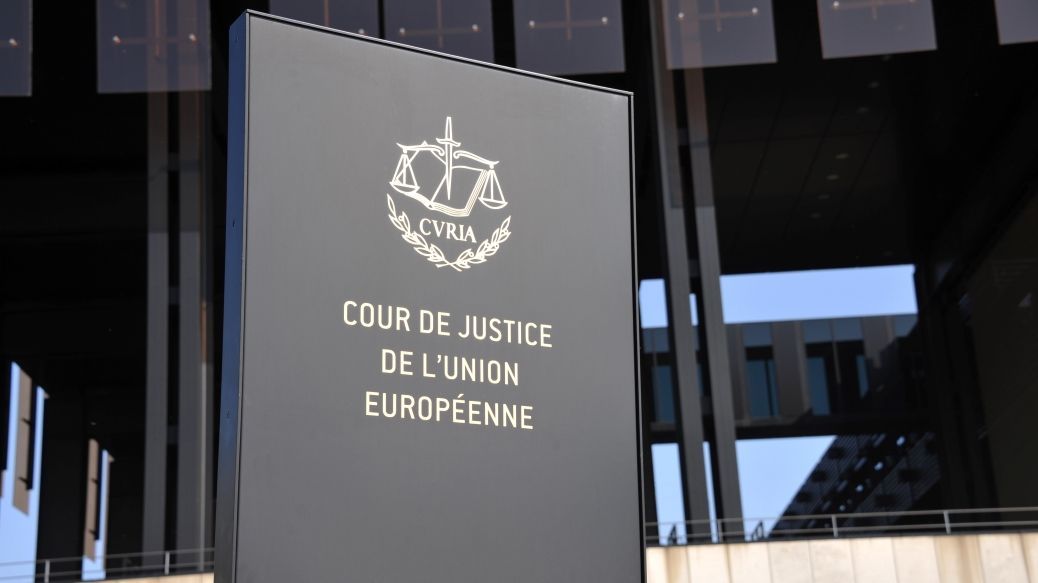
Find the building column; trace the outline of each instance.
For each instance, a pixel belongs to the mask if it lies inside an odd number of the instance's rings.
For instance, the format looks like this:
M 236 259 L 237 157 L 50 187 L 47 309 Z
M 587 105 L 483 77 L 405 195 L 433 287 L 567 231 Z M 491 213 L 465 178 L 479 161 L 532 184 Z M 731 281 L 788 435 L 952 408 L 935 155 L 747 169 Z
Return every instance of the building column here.
M 704 77 L 702 69 L 689 69 L 684 72 L 686 107 L 689 129 L 689 143 L 694 221 L 699 263 L 701 318 L 700 324 L 704 329 L 712 408 L 715 432 L 712 451 L 718 516 L 722 518 L 742 518 L 742 511 L 736 452 L 736 438 L 732 383 L 720 285 L 721 270 L 719 242 L 715 210 Z M 744 526 L 738 525 L 737 530 L 742 531 Z
M 695 343 L 690 304 L 690 273 L 677 132 L 676 109 L 674 99 L 673 74 L 666 68 L 665 51 L 659 0 L 650 1 L 650 23 L 653 46 L 654 106 L 660 165 L 659 172 L 663 230 L 666 243 L 667 273 L 666 281 L 669 328 L 675 375 L 674 385 L 679 406 L 682 462 L 688 519 L 704 520 L 710 517 L 703 446 L 704 437 L 701 393 L 696 372 Z M 709 537 L 711 530 L 708 524 L 698 524 L 689 530 L 689 537 Z
M 165 538 L 166 492 L 166 473 L 168 438 L 168 382 L 170 287 L 169 276 L 169 176 L 168 98 L 166 93 L 148 94 L 148 172 L 147 291 L 146 390 L 142 552 L 157 552 L 167 550 Z
M 178 203 L 178 376 L 177 520 L 176 547 L 183 550 L 207 548 L 212 544 L 212 450 L 213 415 L 211 329 L 208 270 L 211 265 L 207 237 L 207 211 L 203 145 L 205 110 L 204 96 L 198 92 L 183 92 L 178 97 L 179 176 Z M 179 558 L 190 567 L 202 568 L 203 554 L 188 553 Z

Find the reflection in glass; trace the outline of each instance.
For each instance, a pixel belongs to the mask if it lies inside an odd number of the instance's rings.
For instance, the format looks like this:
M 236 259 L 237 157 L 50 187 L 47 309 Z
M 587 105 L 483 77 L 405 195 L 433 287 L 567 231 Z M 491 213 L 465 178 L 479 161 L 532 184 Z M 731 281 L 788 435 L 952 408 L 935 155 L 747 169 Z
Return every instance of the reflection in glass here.
M 749 324 L 742 327 L 742 338 L 746 354 L 746 382 L 749 401 L 750 417 L 757 419 L 779 416 L 778 403 L 778 391 L 772 342 L 771 328 L 769 324 Z
M 170 0 L 159 2 L 144 0 L 97 0 L 97 73 L 98 93 L 201 91 L 211 88 L 209 10 L 209 0 Z
M 384 8 L 385 14 L 386 38 L 393 41 L 478 60 L 489 62 L 494 61 L 491 5 L 489 0 L 385 0 Z
M 517 66 L 522 69 L 557 75 L 568 75 L 619 72 L 624 70 L 623 26 L 620 0 L 514 0 L 514 18 Z
M 665 0 L 663 5 L 667 63 L 669 69 L 696 68 L 751 64 L 772 63 L 776 61 L 776 53 L 771 0 L 715 0 L 711 3 L 697 0 Z
M 784 514 L 804 482 L 808 479 L 824 453 L 834 441 L 834 436 L 823 435 L 785 438 L 755 439 L 739 439 L 736 444 L 740 488 L 747 538 L 764 538 L 770 533 L 776 522 L 776 518 Z
M 917 311 L 914 280 L 915 267 L 911 265 L 890 265 L 876 267 L 825 269 L 730 275 L 722 275 L 721 279 L 724 319 L 727 324 L 871 316 L 913 313 Z
M 687 540 L 686 533 L 684 500 L 683 496 L 679 447 L 676 443 L 658 443 L 651 446 L 653 485 L 656 503 L 658 542 L 663 545 L 676 544 L 685 544 Z M 649 536 L 657 536 L 656 532 L 650 532 Z
M 915 315 L 893 315 L 862 318 L 845 318 L 728 325 L 733 397 L 737 427 L 759 429 L 825 422 L 870 418 L 879 421 L 885 419 L 885 412 L 903 412 L 917 399 L 918 386 L 907 368 L 911 361 Z
M 0 3 L 0 96 L 31 96 L 32 73 L 32 0 L 10 0 Z
M 932 8 L 930 0 L 818 0 L 818 10 L 824 59 L 923 51 L 937 49 Z
M 996 498 L 1001 506 L 1027 506 L 1034 505 L 1038 484 L 1038 441 L 1035 437 L 1035 420 L 1038 415 L 1038 239 L 1038 197 L 1034 197 L 1017 215 L 1013 223 L 993 247 L 968 283 L 968 291 L 956 310 L 967 320 L 971 336 L 969 342 L 974 348 L 977 380 L 979 387 L 979 404 L 983 411 L 983 431 L 991 453 L 991 470 L 995 479 Z
M 814 466 L 808 471 L 782 515 L 789 517 L 836 514 L 839 527 L 874 527 L 893 526 L 914 520 L 913 516 L 844 517 L 839 515 L 861 512 L 896 512 L 929 506 L 928 500 L 937 492 L 941 474 L 933 433 L 899 433 L 841 435 L 834 439 Z M 786 518 L 776 524 L 771 533 L 771 537 L 788 536 L 814 529 L 831 529 L 831 518 L 825 516 L 820 518 Z
M 364 35 L 378 36 L 379 18 L 378 0 L 270 0 L 270 10 L 272 14 L 323 26 Z
M 35 567 L 32 563 L 36 558 L 40 516 L 41 488 L 43 453 L 44 412 L 47 396 L 17 364 L 11 363 L 9 375 L 10 384 L 0 400 L 5 415 L 0 424 L 4 447 L 0 451 L 0 547 L 0 580 L 32 579 Z

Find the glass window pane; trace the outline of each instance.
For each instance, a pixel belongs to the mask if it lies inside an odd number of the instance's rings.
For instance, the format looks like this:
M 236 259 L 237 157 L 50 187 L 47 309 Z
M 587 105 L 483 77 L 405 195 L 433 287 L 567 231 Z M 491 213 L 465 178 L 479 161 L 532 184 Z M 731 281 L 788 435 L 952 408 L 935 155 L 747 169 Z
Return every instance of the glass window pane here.
M 664 0 L 664 32 L 666 39 L 668 68 L 673 69 L 768 63 L 776 62 L 776 53 L 773 20 L 770 0 L 719 0 L 712 3 L 695 0 Z
M 620 72 L 624 70 L 623 26 L 620 0 L 514 0 L 514 14 L 517 66 L 522 69 L 560 75 Z
M 314 24 L 365 35 L 378 36 L 379 18 L 378 0 L 270 0 L 270 12 L 276 15 Z
M 170 0 L 158 3 L 144 0 L 97 0 L 97 80 L 99 93 L 165 92 L 210 90 L 211 85 L 210 57 L 209 0 Z
M 826 362 L 823 357 L 807 357 L 807 371 L 812 411 L 815 416 L 828 415 L 830 412 L 829 399 L 829 388 L 827 378 L 827 371 Z
M 750 534 L 760 527 L 766 537 L 776 525 L 776 518 L 786 513 L 795 497 L 835 440 L 835 435 L 802 437 L 757 439 L 740 439 L 736 442 L 738 470 L 743 513 L 746 518 L 745 531 Z
M 899 53 L 932 50 L 936 49 L 936 42 L 931 0 L 818 0 L 818 9 L 824 58 L 834 58 Z
M 663 423 L 675 423 L 674 404 L 674 398 L 671 367 L 667 365 L 660 365 L 653 368 L 653 376 L 655 411 L 655 421 Z
M 385 14 L 386 38 L 393 41 L 483 61 L 494 61 L 491 8 L 489 0 L 385 0 Z
M 649 541 L 664 544 L 685 544 L 686 540 L 684 499 L 681 472 L 680 451 L 677 443 L 658 443 L 651 446 L 653 476 L 653 484 L 656 502 L 656 512 L 658 525 L 658 539 Z M 655 532 L 648 532 L 648 536 L 657 536 Z
M 860 396 L 864 396 L 868 392 L 869 388 L 867 369 L 867 362 L 865 356 L 862 354 L 856 356 L 856 366 L 858 387 Z
M 995 0 L 996 13 L 1000 40 L 1001 44 L 1032 42 L 1038 41 L 1038 3 L 1033 0 Z
M 0 3 L 0 96 L 31 96 L 32 34 L 32 0 L 15 0 Z
M 747 361 L 746 371 L 747 389 L 750 402 L 750 414 L 752 418 L 768 418 L 776 415 L 776 397 L 775 390 L 776 386 L 774 364 L 772 360 L 756 359 Z

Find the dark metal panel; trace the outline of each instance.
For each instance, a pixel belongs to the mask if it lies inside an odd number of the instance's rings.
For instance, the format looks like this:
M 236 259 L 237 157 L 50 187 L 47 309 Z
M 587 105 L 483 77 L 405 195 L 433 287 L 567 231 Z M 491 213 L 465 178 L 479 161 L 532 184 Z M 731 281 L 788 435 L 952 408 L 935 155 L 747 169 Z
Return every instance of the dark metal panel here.
M 263 175 L 228 187 L 244 201 L 229 210 L 229 233 L 236 216 L 249 219 L 248 232 L 229 235 L 228 320 L 237 312 L 238 345 L 226 343 L 227 368 L 241 366 L 241 378 L 229 380 L 240 387 L 237 411 L 225 409 L 220 468 L 238 476 L 237 518 L 222 511 L 221 546 L 238 553 L 234 566 L 218 566 L 220 580 L 336 579 L 346 571 L 357 580 L 485 580 L 488 573 L 501 580 L 556 581 L 560 573 L 581 579 L 626 581 L 642 577 L 638 464 L 636 331 L 630 159 L 631 95 L 567 82 L 532 83 L 537 76 L 467 63 L 418 50 L 391 50 L 379 42 L 250 14 L 250 92 L 231 90 L 249 104 L 248 143 L 232 146 L 230 182 L 246 164 Z M 363 389 L 418 390 L 441 397 L 445 382 L 376 375 L 379 346 L 435 348 L 437 338 L 355 331 L 342 323 L 342 299 L 357 299 L 450 310 L 451 314 L 509 312 L 558 324 L 554 349 L 533 359 L 515 352 L 530 379 L 517 391 L 542 404 L 534 432 L 480 432 L 478 428 L 372 419 L 362 409 Z M 493 259 L 460 272 L 437 268 L 403 242 L 386 217 L 386 180 L 393 175 L 394 140 L 420 140 L 444 125 L 425 119 L 451 108 L 454 124 L 439 144 L 459 142 L 502 161 L 499 171 L 516 233 Z M 225 453 L 230 414 L 237 420 L 238 464 L 228 468 Z M 341 85 L 355 72 L 380 75 L 380 83 Z M 490 354 L 506 358 L 514 352 L 506 346 L 474 345 Z M 482 389 L 451 384 L 454 394 Z M 525 110 L 522 121 L 499 112 Z M 460 559 L 455 552 L 461 542 L 469 552 Z M 405 207 L 417 220 L 422 208 Z M 348 92 L 350 107 L 338 106 Z M 479 85 L 478 95 L 461 89 Z M 278 75 L 288 68 L 300 77 Z
M 224 291 L 223 362 L 221 383 L 220 426 L 217 456 L 218 472 L 215 529 L 215 582 L 224 583 L 235 581 L 237 533 L 241 384 L 240 371 L 242 364 L 241 339 L 244 333 L 244 282 L 245 216 L 244 209 L 247 168 L 248 120 L 248 102 L 246 98 L 249 83 L 247 53 L 248 29 L 251 17 L 244 13 L 232 26 L 230 32 L 228 106 L 228 161 Z

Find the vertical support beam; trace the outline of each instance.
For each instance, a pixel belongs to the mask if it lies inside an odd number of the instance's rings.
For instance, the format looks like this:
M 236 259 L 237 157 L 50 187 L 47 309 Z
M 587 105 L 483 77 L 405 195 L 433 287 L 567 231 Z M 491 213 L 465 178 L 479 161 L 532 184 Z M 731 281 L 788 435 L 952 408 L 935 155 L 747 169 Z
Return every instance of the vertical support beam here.
M 771 333 L 773 341 L 773 351 L 776 375 L 779 414 L 786 419 L 796 419 L 811 410 L 811 403 L 806 370 L 807 359 L 802 329 L 799 322 L 776 322 L 771 325 Z
M 209 353 L 205 270 L 209 263 L 205 258 L 204 175 L 204 157 L 203 152 L 204 98 L 200 92 L 184 92 L 179 95 L 178 135 L 179 139 L 179 229 L 178 237 L 179 281 L 178 396 L 177 549 L 199 549 L 210 545 L 212 484 L 211 463 L 212 429 L 211 358 Z M 202 565 L 201 555 L 185 554 L 180 558 L 188 564 Z
M 660 164 L 659 171 L 668 274 L 666 281 L 668 310 L 676 377 L 675 382 L 680 410 L 681 446 L 688 517 L 693 520 L 706 520 L 710 517 L 703 446 L 703 429 L 701 395 L 696 372 L 695 347 L 690 305 L 690 276 L 677 131 L 677 121 L 672 74 L 665 66 L 665 40 L 662 36 L 660 0 L 651 0 L 650 5 L 650 22 L 653 47 L 654 104 Z M 710 536 L 708 523 L 691 528 L 690 536 Z
M 694 206 L 694 217 L 700 268 L 702 313 L 700 323 L 704 327 L 715 432 L 714 455 L 719 510 L 718 515 L 725 518 L 742 517 L 735 442 L 735 421 L 727 339 L 723 314 L 720 283 L 721 270 L 709 146 L 709 136 L 703 74 L 702 69 L 689 69 L 684 74 Z
M 168 98 L 166 93 L 148 93 L 148 142 L 147 317 L 145 435 L 142 552 L 165 550 L 166 479 L 168 437 L 168 421 L 169 291 L 169 173 Z
M 729 359 L 729 368 L 731 376 L 734 414 L 736 419 L 750 419 L 749 395 L 747 389 L 746 370 L 747 362 L 745 344 L 743 338 L 742 325 L 735 324 L 728 326 L 727 342 Z

